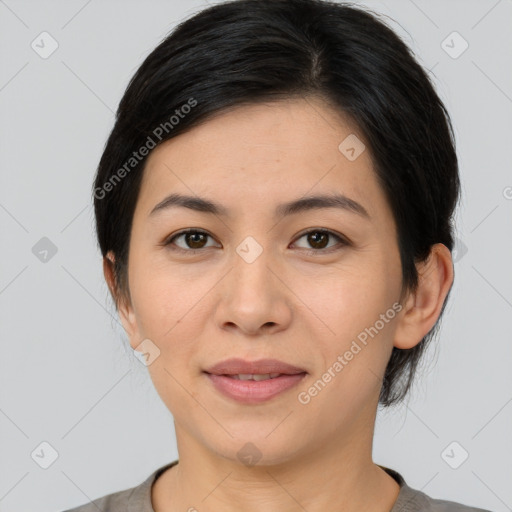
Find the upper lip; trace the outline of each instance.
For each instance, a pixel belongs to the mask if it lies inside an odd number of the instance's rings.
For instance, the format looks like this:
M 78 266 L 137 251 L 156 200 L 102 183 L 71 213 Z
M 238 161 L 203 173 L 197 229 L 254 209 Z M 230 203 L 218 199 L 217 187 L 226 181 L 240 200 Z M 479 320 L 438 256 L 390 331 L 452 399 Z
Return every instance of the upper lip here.
M 254 361 L 249 361 L 238 358 L 231 358 L 217 363 L 205 370 L 208 373 L 216 375 L 260 374 L 268 374 L 272 373 L 289 374 L 294 374 L 307 373 L 304 369 L 292 365 L 276 359 L 262 359 Z

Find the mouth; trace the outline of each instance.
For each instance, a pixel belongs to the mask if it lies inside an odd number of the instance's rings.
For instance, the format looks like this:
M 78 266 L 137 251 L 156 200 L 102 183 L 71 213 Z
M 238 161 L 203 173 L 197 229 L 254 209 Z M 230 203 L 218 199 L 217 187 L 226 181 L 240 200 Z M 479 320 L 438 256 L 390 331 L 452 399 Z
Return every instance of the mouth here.
M 265 380 L 274 379 L 283 375 L 287 375 L 288 374 L 276 373 L 272 373 L 270 374 L 237 374 L 233 375 L 227 374 L 223 374 L 222 376 L 238 380 L 243 380 L 248 381 L 246 380 L 260 381 Z
M 229 359 L 216 364 L 204 372 L 215 389 L 224 396 L 241 403 L 254 404 L 265 402 L 297 386 L 306 376 L 309 372 L 296 366 L 273 359 L 260 360 L 252 362 L 239 359 Z
M 280 375 L 295 375 L 301 373 L 307 373 L 305 369 L 276 359 L 262 359 L 254 361 L 249 361 L 239 358 L 232 358 L 220 362 L 206 369 L 204 372 L 215 375 L 240 376 L 243 380 L 247 380 L 251 378 L 250 376 L 260 376 L 270 378 L 276 378 Z

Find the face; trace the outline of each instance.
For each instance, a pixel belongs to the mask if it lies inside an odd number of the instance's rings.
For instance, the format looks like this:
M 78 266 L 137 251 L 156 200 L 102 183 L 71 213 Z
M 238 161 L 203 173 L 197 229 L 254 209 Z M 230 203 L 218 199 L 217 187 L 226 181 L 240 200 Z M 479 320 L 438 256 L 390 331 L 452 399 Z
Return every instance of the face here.
M 356 444 L 373 420 L 384 370 L 390 355 L 399 316 L 397 307 L 402 283 L 396 228 L 388 203 L 377 182 L 368 148 L 359 154 L 363 137 L 357 128 L 319 100 L 312 98 L 241 107 L 220 115 L 156 148 L 148 158 L 134 215 L 129 251 L 128 279 L 131 301 L 120 313 L 134 350 L 145 340 L 150 340 L 154 358 L 147 367 L 157 391 L 174 417 L 178 440 L 234 461 L 247 442 L 254 444 L 263 461 L 277 463 L 351 441 Z M 253 361 L 270 357 L 293 365 L 307 372 L 293 387 L 259 403 L 243 403 L 218 391 L 205 371 L 214 364 L 232 357 Z M 322 205 L 285 212 L 281 205 L 309 197 L 342 195 L 361 206 Z M 215 213 L 175 205 L 153 209 L 173 193 L 209 200 L 221 208 Z M 188 228 L 196 233 L 183 234 Z

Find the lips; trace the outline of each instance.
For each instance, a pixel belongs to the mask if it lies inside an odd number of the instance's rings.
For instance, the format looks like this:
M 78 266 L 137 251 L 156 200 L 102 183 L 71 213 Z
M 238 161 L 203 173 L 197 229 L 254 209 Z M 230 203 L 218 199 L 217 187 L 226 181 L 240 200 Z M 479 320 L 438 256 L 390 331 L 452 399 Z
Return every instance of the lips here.
M 304 369 L 276 359 L 262 359 L 255 361 L 248 361 L 238 358 L 232 358 L 220 362 L 210 367 L 203 372 L 216 390 L 229 399 L 248 405 L 261 404 L 276 397 L 298 385 L 306 376 L 308 372 Z
M 281 375 L 293 375 L 307 373 L 305 369 L 292 365 L 276 359 L 262 359 L 254 361 L 247 361 L 240 358 L 232 358 L 220 362 L 206 369 L 205 372 L 214 375 L 234 376 L 236 378 L 241 376 L 242 380 L 252 379 L 256 374 L 256 381 L 261 376 L 265 376 L 272 379 Z

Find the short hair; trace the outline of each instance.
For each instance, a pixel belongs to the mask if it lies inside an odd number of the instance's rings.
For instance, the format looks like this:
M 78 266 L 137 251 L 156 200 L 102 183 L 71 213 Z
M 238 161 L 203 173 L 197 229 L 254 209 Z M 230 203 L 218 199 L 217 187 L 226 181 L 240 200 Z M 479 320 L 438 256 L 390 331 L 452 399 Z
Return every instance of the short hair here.
M 392 29 L 375 14 L 349 4 L 320 0 L 231 0 L 205 9 L 179 24 L 147 57 L 131 79 L 118 107 L 115 123 L 102 154 L 93 187 L 97 239 L 104 258 L 109 250 L 114 253 L 115 301 L 120 297 L 130 298 L 127 276 L 128 251 L 134 211 L 149 149 L 208 120 L 216 114 L 241 106 L 293 98 L 318 97 L 355 123 L 367 143 L 378 182 L 386 197 L 396 223 L 402 274 L 402 298 L 418 286 L 417 263 L 426 261 L 434 243 L 443 243 L 451 252 L 454 244 L 452 218 L 461 191 L 453 131 L 448 112 L 436 93 L 428 75 L 416 60 L 413 53 Z M 401 402 L 411 387 L 418 363 L 432 336 L 436 334 L 451 288 L 436 323 L 427 335 L 412 349 L 393 348 L 384 375 L 378 403 L 386 407 Z

